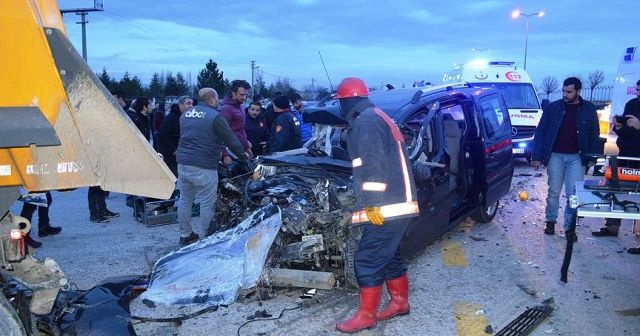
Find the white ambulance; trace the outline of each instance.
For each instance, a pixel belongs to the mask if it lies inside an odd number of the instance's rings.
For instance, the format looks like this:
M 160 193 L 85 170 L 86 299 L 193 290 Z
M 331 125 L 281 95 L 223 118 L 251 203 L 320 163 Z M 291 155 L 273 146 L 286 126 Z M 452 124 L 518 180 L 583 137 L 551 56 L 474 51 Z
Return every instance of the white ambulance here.
M 614 84 L 612 98 L 611 115 L 614 116 L 623 114 L 625 104 L 630 100 L 636 97 L 636 84 L 639 79 L 640 81 L 640 50 L 635 46 L 626 48 L 624 54 L 619 58 L 618 68 Z
M 466 82 L 478 87 L 488 87 L 501 89 L 508 108 L 512 126 L 513 157 L 523 157 L 530 161 L 534 133 L 542 115 L 542 109 L 534 86 L 528 74 L 523 69 L 519 69 L 514 62 L 502 62 L 482 60 L 475 60 L 458 66 L 443 75 L 443 83 Z

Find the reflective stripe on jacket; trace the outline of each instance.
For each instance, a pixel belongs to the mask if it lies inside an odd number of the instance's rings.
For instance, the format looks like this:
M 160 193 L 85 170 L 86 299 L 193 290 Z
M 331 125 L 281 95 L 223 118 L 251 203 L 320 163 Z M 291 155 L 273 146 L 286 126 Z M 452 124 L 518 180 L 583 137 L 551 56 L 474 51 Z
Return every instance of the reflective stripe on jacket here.
M 372 206 L 377 206 L 381 208 L 382 215 L 387 219 L 417 216 L 419 212 L 413 175 L 409 162 L 403 136 L 392 119 L 381 110 L 377 108 L 367 108 L 352 121 L 348 133 L 348 148 L 349 154 L 352 159 L 354 191 L 358 205 L 361 209 Z M 358 223 L 369 222 L 363 209 L 352 214 L 352 223 Z

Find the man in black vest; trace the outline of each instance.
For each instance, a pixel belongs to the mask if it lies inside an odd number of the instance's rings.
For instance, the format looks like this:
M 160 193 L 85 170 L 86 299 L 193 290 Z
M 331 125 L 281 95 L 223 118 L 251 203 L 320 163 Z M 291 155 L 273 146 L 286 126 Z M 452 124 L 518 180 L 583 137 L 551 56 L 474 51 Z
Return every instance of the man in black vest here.
M 217 170 L 224 144 L 241 160 L 244 161 L 247 167 L 251 165 L 244 149 L 224 118 L 217 109 L 219 101 L 217 92 L 211 88 L 202 88 L 199 92 L 199 98 L 198 105 L 183 113 L 180 118 L 180 139 L 176 155 L 178 166 L 178 187 L 180 194 L 178 209 L 178 216 L 180 227 L 180 245 L 187 245 L 198 240 L 199 235 L 194 232 L 190 222 L 193 203 L 197 193 L 200 197 L 200 216 L 203 234 L 209 236 L 215 229 L 210 226 L 214 213 L 217 194 L 218 176 Z

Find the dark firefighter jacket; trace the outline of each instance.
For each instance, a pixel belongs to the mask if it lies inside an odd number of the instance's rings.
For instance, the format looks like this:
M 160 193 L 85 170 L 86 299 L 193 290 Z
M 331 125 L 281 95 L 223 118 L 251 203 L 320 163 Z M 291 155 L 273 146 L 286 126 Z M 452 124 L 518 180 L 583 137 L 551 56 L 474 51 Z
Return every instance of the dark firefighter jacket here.
M 360 210 L 352 213 L 352 223 L 362 223 L 370 221 L 362 209 L 365 207 L 379 206 L 385 219 L 393 219 L 417 216 L 419 212 L 416 189 L 403 137 L 395 123 L 380 109 L 370 106 L 352 120 L 348 132 L 348 152 L 352 160 L 354 189 L 357 202 Z
M 272 125 L 270 138 L 269 149 L 272 152 L 277 152 L 295 149 L 302 147 L 300 127 L 300 123 L 295 115 L 290 111 L 278 113 Z

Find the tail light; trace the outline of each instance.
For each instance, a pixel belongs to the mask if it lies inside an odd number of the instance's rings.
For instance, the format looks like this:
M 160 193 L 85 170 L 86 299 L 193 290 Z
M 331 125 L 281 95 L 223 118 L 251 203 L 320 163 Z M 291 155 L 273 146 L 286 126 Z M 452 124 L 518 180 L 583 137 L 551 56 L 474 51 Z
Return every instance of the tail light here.
M 25 248 L 25 242 L 24 235 L 22 231 L 18 229 L 12 229 L 9 235 L 4 235 L 1 237 L 0 248 L 4 260 L 1 261 L 8 262 L 16 262 L 21 260 L 25 258 L 26 253 Z
M 23 233 L 18 229 L 12 229 L 10 232 L 10 239 L 13 240 L 18 240 L 23 239 Z

